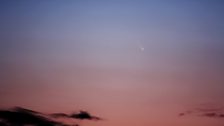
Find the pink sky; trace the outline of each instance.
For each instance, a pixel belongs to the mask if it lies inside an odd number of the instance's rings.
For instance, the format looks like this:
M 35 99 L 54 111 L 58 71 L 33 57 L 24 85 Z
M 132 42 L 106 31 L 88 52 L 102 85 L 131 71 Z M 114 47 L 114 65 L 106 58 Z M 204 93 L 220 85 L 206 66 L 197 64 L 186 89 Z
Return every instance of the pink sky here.
M 0 57 L 0 108 L 19 106 L 47 113 L 58 112 L 64 112 L 68 113 L 72 111 L 85 110 L 104 119 L 103 121 L 80 121 L 81 125 L 86 126 L 189 126 L 224 126 L 224 118 L 214 118 L 203 116 L 203 112 L 189 114 L 179 118 L 179 113 L 201 108 L 211 109 L 224 107 L 223 93 L 224 85 L 223 34 L 224 30 L 223 2 L 188 1 L 184 2 L 122 1 L 97 1 L 91 1 L 44 1 L 0 2 L 0 26 Z

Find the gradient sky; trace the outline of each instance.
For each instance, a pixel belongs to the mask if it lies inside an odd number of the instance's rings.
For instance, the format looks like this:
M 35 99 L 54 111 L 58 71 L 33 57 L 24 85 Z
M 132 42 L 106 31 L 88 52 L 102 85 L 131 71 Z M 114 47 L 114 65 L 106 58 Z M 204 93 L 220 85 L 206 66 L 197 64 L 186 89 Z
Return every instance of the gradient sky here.
M 210 118 L 192 115 L 184 117 L 178 117 L 179 113 L 196 108 L 224 108 L 224 102 L 224 13 L 224 2 L 220 0 L 151 0 L 147 1 L 137 0 L 63 0 L 0 0 L 0 107 L 22 106 L 44 112 L 58 112 L 62 111 L 69 112 L 75 110 L 86 110 L 105 119 L 104 121 L 94 122 L 80 122 L 85 126 L 185 126 L 224 126 L 224 119 Z

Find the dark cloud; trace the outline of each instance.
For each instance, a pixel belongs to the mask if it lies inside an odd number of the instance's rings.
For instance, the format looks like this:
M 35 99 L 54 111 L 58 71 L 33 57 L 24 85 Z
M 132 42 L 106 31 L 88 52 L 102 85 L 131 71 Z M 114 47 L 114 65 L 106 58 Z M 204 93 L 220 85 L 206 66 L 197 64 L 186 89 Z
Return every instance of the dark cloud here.
M 28 109 L 27 109 L 20 107 L 15 107 L 11 110 L 24 113 L 29 113 L 38 114 L 42 114 L 39 112 L 35 111 Z
M 70 118 L 70 116 L 64 113 L 53 113 L 55 114 L 51 114 L 50 116 L 56 118 Z
M 182 117 L 180 116 L 195 115 L 204 117 L 215 118 L 224 118 L 224 112 L 222 107 L 220 108 L 197 108 L 190 111 L 182 112 L 178 114 L 178 116 Z
M 43 126 L 64 126 L 64 124 L 51 120 L 32 111 L 27 109 L 17 108 L 10 110 L 0 110 L 0 117 L 1 123 L 2 123 L 7 126 L 16 126 L 14 125 L 22 126 L 26 125 Z
M 0 126 L 24 126 L 28 125 L 33 126 L 80 126 L 77 124 L 66 124 L 61 121 L 57 121 L 53 118 L 60 118 L 62 117 L 68 119 L 76 119 L 85 120 L 83 119 L 92 120 L 102 120 L 98 117 L 96 117 L 91 115 L 87 112 L 85 111 L 81 111 L 77 113 L 73 113 L 70 115 L 69 115 L 62 113 L 46 114 L 31 110 L 19 107 L 16 107 L 11 109 L 5 110 L 0 110 Z
M 79 111 L 81 112 L 71 114 L 70 117 L 73 118 L 84 120 L 84 119 L 93 120 L 101 120 L 101 118 L 94 116 L 90 115 L 88 112 L 84 111 Z
M 101 118 L 94 116 L 85 111 L 80 111 L 77 113 L 73 113 L 69 115 L 64 113 L 57 113 L 51 114 L 52 117 L 57 118 L 70 118 L 84 120 L 97 120 L 95 121 L 99 120 L 103 120 Z

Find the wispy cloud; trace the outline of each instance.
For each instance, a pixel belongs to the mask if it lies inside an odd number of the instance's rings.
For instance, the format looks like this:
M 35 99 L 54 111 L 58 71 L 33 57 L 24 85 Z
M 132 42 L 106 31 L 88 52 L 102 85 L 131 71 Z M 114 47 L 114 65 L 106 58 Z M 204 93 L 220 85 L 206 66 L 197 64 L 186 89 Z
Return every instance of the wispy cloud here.
M 181 117 L 184 116 L 191 115 L 195 115 L 204 117 L 213 118 L 224 118 L 224 112 L 223 107 L 218 107 L 220 108 L 197 108 L 183 112 L 182 112 L 177 115 Z

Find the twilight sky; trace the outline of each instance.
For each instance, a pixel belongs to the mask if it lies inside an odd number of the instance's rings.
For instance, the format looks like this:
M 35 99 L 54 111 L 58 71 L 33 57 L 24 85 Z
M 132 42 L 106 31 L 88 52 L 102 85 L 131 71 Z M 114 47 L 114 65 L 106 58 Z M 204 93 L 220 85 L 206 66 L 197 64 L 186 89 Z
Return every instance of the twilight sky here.
M 64 111 L 69 112 L 75 110 L 86 110 L 106 120 L 98 122 L 80 122 L 85 126 L 185 126 L 224 126 L 224 118 L 219 118 L 201 115 L 197 112 L 179 117 L 177 114 L 199 108 L 205 110 L 218 109 L 218 113 L 222 113 L 224 108 L 224 14 L 224 1 L 220 0 L 152 0 L 146 1 L 138 0 L 35 0 L 0 0 L 0 108 L 16 106 L 26 107 L 47 113 Z

